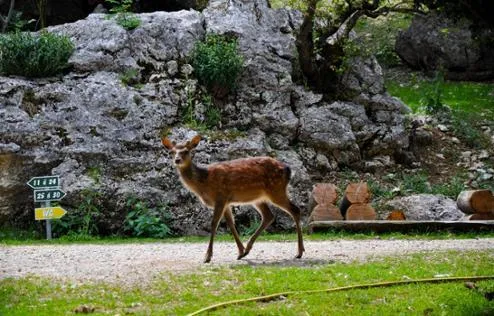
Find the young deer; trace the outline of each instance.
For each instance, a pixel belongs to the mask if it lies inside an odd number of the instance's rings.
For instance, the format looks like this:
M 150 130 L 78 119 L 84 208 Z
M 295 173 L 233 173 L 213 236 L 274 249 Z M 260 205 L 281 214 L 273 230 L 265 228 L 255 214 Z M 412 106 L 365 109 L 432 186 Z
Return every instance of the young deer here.
M 255 157 L 216 163 L 203 167 L 197 166 L 192 160 L 192 151 L 199 143 L 202 138 L 198 135 L 191 140 L 183 144 L 177 144 L 166 137 L 162 138 L 162 144 L 172 153 L 174 163 L 178 171 L 180 179 L 184 186 L 194 193 L 204 205 L 213 208 L 213 215 L 210 240 L 204 261 L 205 263 L 210 262 L 213 252 L 213 242 L 220 219 L 224 216 L 227 224 L 232 233 L 238 248 L 238 259 L 245 257 L 250 251 L 256 239 L 264 229 L 274 221 L 274 217 L 267 203 L 268 201 L 284 210 L 294 219 L 298 236 L 298 252 L 295 258 L 300 258 L 304 251 L 300 219 L 301 215 L 299 208 L 289 200 L 286 192 L 291 172 L 288 166 L 270 157 Z M 260 214 L 262 219 L 261 224 L 248 241 L 245 249 L 236 230 L 233 216 L 230 205 L 249 204 L 253 205 Z

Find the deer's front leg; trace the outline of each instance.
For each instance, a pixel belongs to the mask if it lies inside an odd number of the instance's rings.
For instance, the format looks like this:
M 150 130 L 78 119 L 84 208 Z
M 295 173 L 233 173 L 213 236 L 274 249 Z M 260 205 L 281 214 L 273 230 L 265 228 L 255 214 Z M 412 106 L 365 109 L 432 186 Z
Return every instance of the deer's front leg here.
M 205 256 L 204 263 L 209 263 L 213 254 L 213 245 L 216 232 L 220 221 L 223 215 L 225 204 L 224 202 L 217 202 L 214 208 L 212 221 L 211 228 L 211 233 L 210 240 L 207 251 Z
M 224 215 L 227 223 L 236 243 L 238 250 L 238 255 L 237 259 L 243 258 L 245 249 L 242 242 L 241 241 L 238 233 L 235 226 L 235 223 L 231 208 L 230 206 L 229 206 L 225 208 Z

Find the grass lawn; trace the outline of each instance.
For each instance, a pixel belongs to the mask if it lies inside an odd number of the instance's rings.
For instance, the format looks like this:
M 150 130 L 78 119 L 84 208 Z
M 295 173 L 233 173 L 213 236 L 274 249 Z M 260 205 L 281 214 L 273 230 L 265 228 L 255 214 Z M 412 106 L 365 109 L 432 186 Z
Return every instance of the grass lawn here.
M 306 267 L 261 266 L 223 267 L 208 266 L 191 274 L 165 274 L 145 284 L 128 285 L 99 283 L 95 284 L 72 281 L 58 281 L 35 277 L 19 279 L 5 279 L 0 281 L 0 315 L 59 315 L 72 314 L 77 310 L 94 310 L 94 315 L 123 315 L 127 314 L 144 315 L 184 315 L 216 303 L 232 300 L 288 291 L 310 290 L 384 281 L 430 278 L 441 276 L 465 276 L 494 275 L 494 252 L 489 251 L 473 252 L 449 252 L 417 254 L 401 258 L 384 258 L 368 263 L 317 265 Z M 216 310 L 211 314 L 224 315 L 396 315 L 492 315 L 494 311 L 494 301 L 486 299 L 485 294 L 494 292 L 494 281 L 480 281 L 476 283 L 477 289 L 468 289 L 463 282 L 435 284 L 411 284 L 385 288 L 363 289 L 332 293 L 300 294 L 289 295 L 268 301 L 235 305 Z
M 440 83 L 438 89 L 442 103 L 448 106 L 452 109 L 470 113 L 478 113 L 486 119 L 494 121 L 494 84 L 490 83 L 462 82 L 445 81 Z M 398 97 L 415 112 L 421 111 L 422 101 L 427 93 L 432 93 L 437 83 L 433 80 L 419 79 L 412 75 L 408 80 L 402 81 L 388 80 L 386 86 L 390 94 Z

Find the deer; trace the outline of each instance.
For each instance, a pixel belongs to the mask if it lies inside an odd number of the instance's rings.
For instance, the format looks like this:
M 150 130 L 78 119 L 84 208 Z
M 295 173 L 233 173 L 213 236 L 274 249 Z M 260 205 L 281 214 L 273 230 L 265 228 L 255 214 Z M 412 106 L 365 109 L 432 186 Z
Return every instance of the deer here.
M 287 189 L 291 176 L 291 169 L 284 163 L 270 157 L 252 157 L 213 163 L 206 166 L 200 166 L 193 162 L 193 152 L 202 139 L 200 135 L 196 135 L 192 139 L 180 144 L 172 141 L 166 136 L 162 138 L 162 143 L 171 155 L 182 184 L 197 197 L 206 206 L 213 209 L 209 244 L 204 259 L 204 263 L 209 263 L 213 255 L 213 243 L 221 219 L 225 218 L 226 223 L 234 238 L 238 251 L 237 259 L 241 259 L 249 254 L 257 237 L 269 226 L 274 222 L 275 218 L 269 207 L 270 203 L 280 208 L 291 216 L 295 223 L 298 240 L 298 251 L 295 258 L 301 258 L 305 249 L 304 249 L 301 225 L 301 211 L 295 204 L 291 202 L 287 194 Z M 248 240 L 245 248 L 236 229 L 234 218 L 231 207 L 236 205 L 252 205 L 261 216 L 261 222 L 259 226 Z

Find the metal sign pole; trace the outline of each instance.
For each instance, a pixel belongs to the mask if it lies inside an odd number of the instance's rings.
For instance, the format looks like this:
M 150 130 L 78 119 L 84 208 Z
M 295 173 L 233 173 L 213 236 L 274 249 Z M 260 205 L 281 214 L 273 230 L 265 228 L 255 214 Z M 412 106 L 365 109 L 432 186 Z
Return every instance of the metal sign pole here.
M 51 240 L 52 238 L 51 221 L 51 219 L 47 219 L 46 222 L 46 230 L 47 240 Z M 48 201 L 44 203 L 45 208 L 46 207 L 50 207 L 50 201 Z

